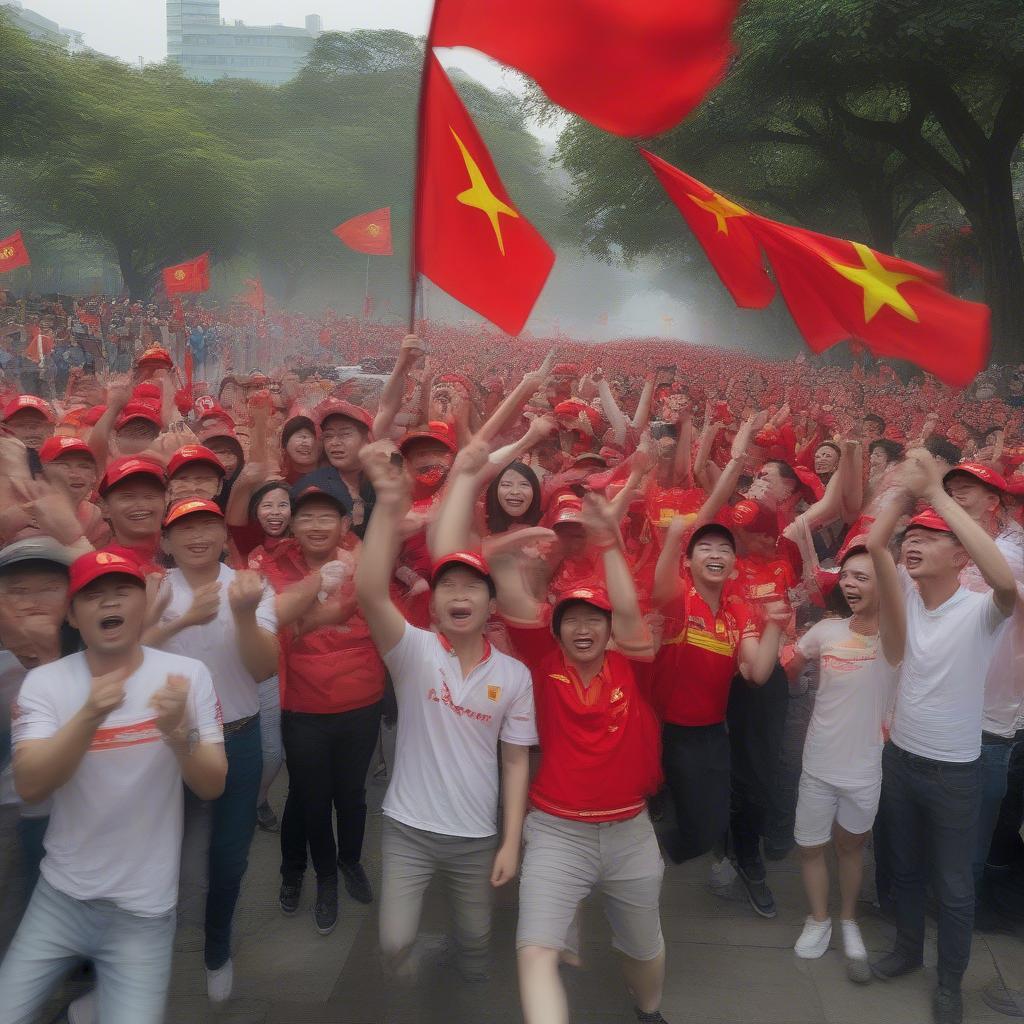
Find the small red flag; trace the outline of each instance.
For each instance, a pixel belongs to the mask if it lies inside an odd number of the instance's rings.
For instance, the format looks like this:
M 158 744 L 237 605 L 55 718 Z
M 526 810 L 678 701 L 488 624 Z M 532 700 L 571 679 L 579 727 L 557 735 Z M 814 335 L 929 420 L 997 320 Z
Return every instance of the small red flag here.
M 786 304 L 809 347 L 818 353 L 845 339 L 858 339 L 876 356 L 905 359 L 954 386 L 966 386 L 986 364 L 989 350 L 990 312 L 986 305 L 959 299 L 948 293 L 942 275 L 913 263 L 874 251 L 861 243 L 834 238 L 753 216 L 749 226 L 764 247 Z
M 642 154 L 695 235 L 722 282 L 729 291 L 737 305 L 746 308 L 763 308 L 771 303 L 776 289 L 766 271 L 760 247 L 748 229 L 752 214 L 648 151 L 641 149 Z
M 0 240 L 0 273 L 14 270 L 20 267 L 30 265 L 30 260 L 20 229 L 4 239 Z
M 433 53 L 428 53 L 425 72 L 423 112 L 417 181 L 414 268 L 458 300 L 512 335 L 518 334 L 528 318 L 554 263 L 554 252 L 528 220 L 512 205 L 487 149 L 469 115 Z
M 730 33 L 740 0 L 460 0 L 436 0 L 429 44 L 440 47 L 469 46 L 487 54 L 533 78 L 552 100 L 603 129 L 620 135 L 649 136 L 664 132 L 682 120 L 722 78 L 731 52 Z
M 331 230 L 339 239 L 353 250 L 369 255 L 393 255 L 390 216 L 390 207 L 385 207 L 377 210 L 362 214 L 345 221 Z
M 30 338 L 29 343 L 24 353 L 27 358 L 38 364 L 53 351 L 54 339 L 50 334 L 43 334 L 37 326 L 28 327 Z
M 99 315 L 86 312 L 79 312 L 75 315 L 81 324 L 86 327 L 91 335 L 98 336 L 100 332 L 101 323 Z
M 168 296 L 189 293 L 204 292 L 209 289 L 209 253 L 204 253 L 196 259 L 165 268 L 162 272 L 164 287 Z

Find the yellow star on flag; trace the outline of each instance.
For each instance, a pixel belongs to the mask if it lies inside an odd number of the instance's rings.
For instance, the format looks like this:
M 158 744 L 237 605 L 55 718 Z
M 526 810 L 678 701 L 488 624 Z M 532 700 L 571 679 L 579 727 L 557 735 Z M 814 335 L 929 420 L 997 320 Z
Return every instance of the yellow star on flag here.
M 457 201 L 465 205 L 481 210 L 488 218 L 494 231 L 500 252 L 504 257 L 505 251 L 499 218 L 501 214 L 515 218 L 520 218 L 517 211 L 497 198 L 488 185 L 479 167 L 453 128 L 448 126 L 460 150 L 470 181 L 470 188 L 457 195 Z
M 717 232 L 729 235 L 728 218 L 739 216 L 749 216 L 748 211 L 717 193 L 713 192 L 710 199 L 704 200 L 693 194 L 687 193 L 688 198 L 700 208 L 712 214 L 716 219 Z
M 828 264 L 838 273 L 864 290 L 864 322 L 869 324 L 883 306 L 887 306 L 906 319 L 916 323 L 920 320 L 914 309 L 898 289 L 901 284 L 912 282 L 926 283 L 918 276 L 885 270 L 874 252 L 863 243 L 851 242 L 861 262 L 862 266 L 850 266 L 829 260 Z
M 367 232 L 370 236 L 375 237 L 379 235 L 381 230 L 380 226 L 375 223 L 372 223 L 367 226 Z

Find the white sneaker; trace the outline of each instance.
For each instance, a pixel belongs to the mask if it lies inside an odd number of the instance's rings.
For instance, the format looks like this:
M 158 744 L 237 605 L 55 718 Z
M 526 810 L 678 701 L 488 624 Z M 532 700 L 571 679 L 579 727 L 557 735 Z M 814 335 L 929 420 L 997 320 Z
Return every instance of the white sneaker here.
M 844 952 L 847 962 L 847 970 L 848 976 L 852 981 L 862 984 L 871 981 L 871 973 L 866 950 L 858 924 L 853 920 L 841 920 L 841 924 Z
M 738 876 L 734 866 L 729 858 L 725 857 L 712 863 L 708 883 L 711 891 L 719 895 L 728 895 L 731 891 L 734 883 Z
M 230 958 L 222 967 L 215 970 L 206 969 L 207 981 L 207 991 L 210 1002 L 221 1003 L 226 1001 L 231 997 L 233 985 L 233 963 Z
M 97 1018 L 97 999 L 95 990 L 90 990 L 69 1004 L 66 1011 L 69 1024 L 96 1024 Z
M 808 915 L 803 930 L 794 947 L 796 956 L 805 959 L 817 959 L 823 956 L 829 947 L 832 930 L 832 923 L 830 918 L 820 923 Z

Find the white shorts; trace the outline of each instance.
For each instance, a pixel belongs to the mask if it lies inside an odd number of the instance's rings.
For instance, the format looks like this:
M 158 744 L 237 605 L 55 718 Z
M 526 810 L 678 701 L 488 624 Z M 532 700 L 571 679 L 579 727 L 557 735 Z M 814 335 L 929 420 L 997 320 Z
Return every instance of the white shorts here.
M 858 787 L 838 787 L 803 772 L 800 778 L 795 820 L 794 837 L 798 845 L 806 847 L 824 845 L 831 840 L 834 821 L 851 834 L 861 835 L 871 830 L 879 804 L 881 781 Z

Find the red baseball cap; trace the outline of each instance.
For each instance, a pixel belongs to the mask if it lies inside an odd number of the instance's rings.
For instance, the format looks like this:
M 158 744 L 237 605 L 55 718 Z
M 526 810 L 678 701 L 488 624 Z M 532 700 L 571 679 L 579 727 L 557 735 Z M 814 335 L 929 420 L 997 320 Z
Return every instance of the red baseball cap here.
M 173 361 L 168 351 L 160 346 L 152 346 L 142 352 L 137 361 L 138 366 L 145 364 L 156 364 L 168 368 L 173 367 Z
M 345 400 L 332 398 L 320 403 L 313 411 L 313 416 L 318 426 L 322 426 L 325 420 L 333 416 L 340 416 L 354 421 L 363 426 L 368 430 L 372 430 L 373 422 L 373 417 L 369 411 Z
M 49 422 L 53 423 L 57 420 L 52 409 L 46 401 L 34 395 L 23 395 L 17 396 L 6 405 L 0 417 L 5 422 L 19 412 L 28 409 L 41 413 Z
M 178 449 L 169 461 L 166 472 L 168 480 L 172 477 L 183 467 L 192 463 L 205 463 L 214 467 L 221 475 L 225 475 L 225 467 L 217 456 L 208 448 L 202 445 L 185 445 Z
M 133 456 L 119 458 L 109 464 L 99 484 L 98 491 L 101 496 L 106 494 L 110 489 L 131 476 L 140 475 L 146 475 L 156 480 L 163 487 L 166 483 L 164 469 L 160 464 L 148 458 Z
M 491 580 L 491 573 L 488 565 L 481 555 L 468 551 L 456 551 L 444 556 L 433 565 L 430 582 L 432 587 L 436 583 L 439 576 L 444 569 L 451 565 L 461 565 L 472 569 L 487 579 Z
M 99 578 L 110 575 L 122 575 L 130 577 L 145 586 L 145 577 L 139 564 L 114 552 L 101 550 L 90 552 L 79 557 L 70 565 L 68 598 L 72 598 L 85 587 Z
M 207 405 L 200 409 L 199 404 L 203 399 L 201 398 L 195 402 L 195 409 L 199 420 L 214 418 L 221 420 L 231 428 L 234 428 L 235 422 L 232 416 L 221 406 L 217 404 Z
M 399 442 L 398 447 L 403 454 L 409 445 L 417 440 L 431 440 L 442 444 L 453 453 L 457 451 L 457 445 L 452 433 L 452 429 L 448 424 L 438 421 L 431 421 L 426 428 L 408 432 Z
M 960 473 L 973 477 L 982 483 L 1000 492 L 1007 492 L 1008 488 L 1005 478 L 999 473 L 983 463 L 973 462 L 962 462 L 953 466 L 943 477 L 943 484 L 947 483 L 953 475 Z
M 225 514 L 215 502 L 205 499 L 187 499 L 175 503 L 167 513 L 162 524 L 165 529 L 187 516 L 198 513 L 209 513 L 223 519 Z
M 133 420 L 142 419 L 154 425 L 159 429 L 163 427 L 160 411 L 149 403 L 140 401 L 134 401 L 126 404 L 116 421 L 114 426 L 115 430 L 119 430 Z
M 612 612 L 612 606 L 606 590 L 602 587 L 597 586 L 593 587 L 582 586 L 561 593 L 557 596 L 553 610 L 553 618 L 557 616 L 558 610 L 566 604 L 573 601 L 584 602 L 607 612 Z
M 551 526 L 563 523 L 580 523 L 582 519 L 582 501 L 575 493 L 567 492 L 557 496 L 553 502 L 549 517 Z
M 722 510 L 728 514 L 727 525 L 748 530 L 752 533 L 775 535 L 779 533 L 777 514 L 755 500 L 749 499 L 743 499 L 735 504 L 731 509 Z
M 95 461 L 95 456 L 87 443 L 78 437 L 66 436 L 52 436 L 45 441 L 39 450 L 39 456 L 41 464 L 47 464 L 67 454 L 74 453 L 87 455 Z
M 953 533 L 953 531 L 942 517 L 932 507 L 927 507 L 911 519 L 907 527 L 908 531 L 915 527 L 927 529 L 939 532 Z

